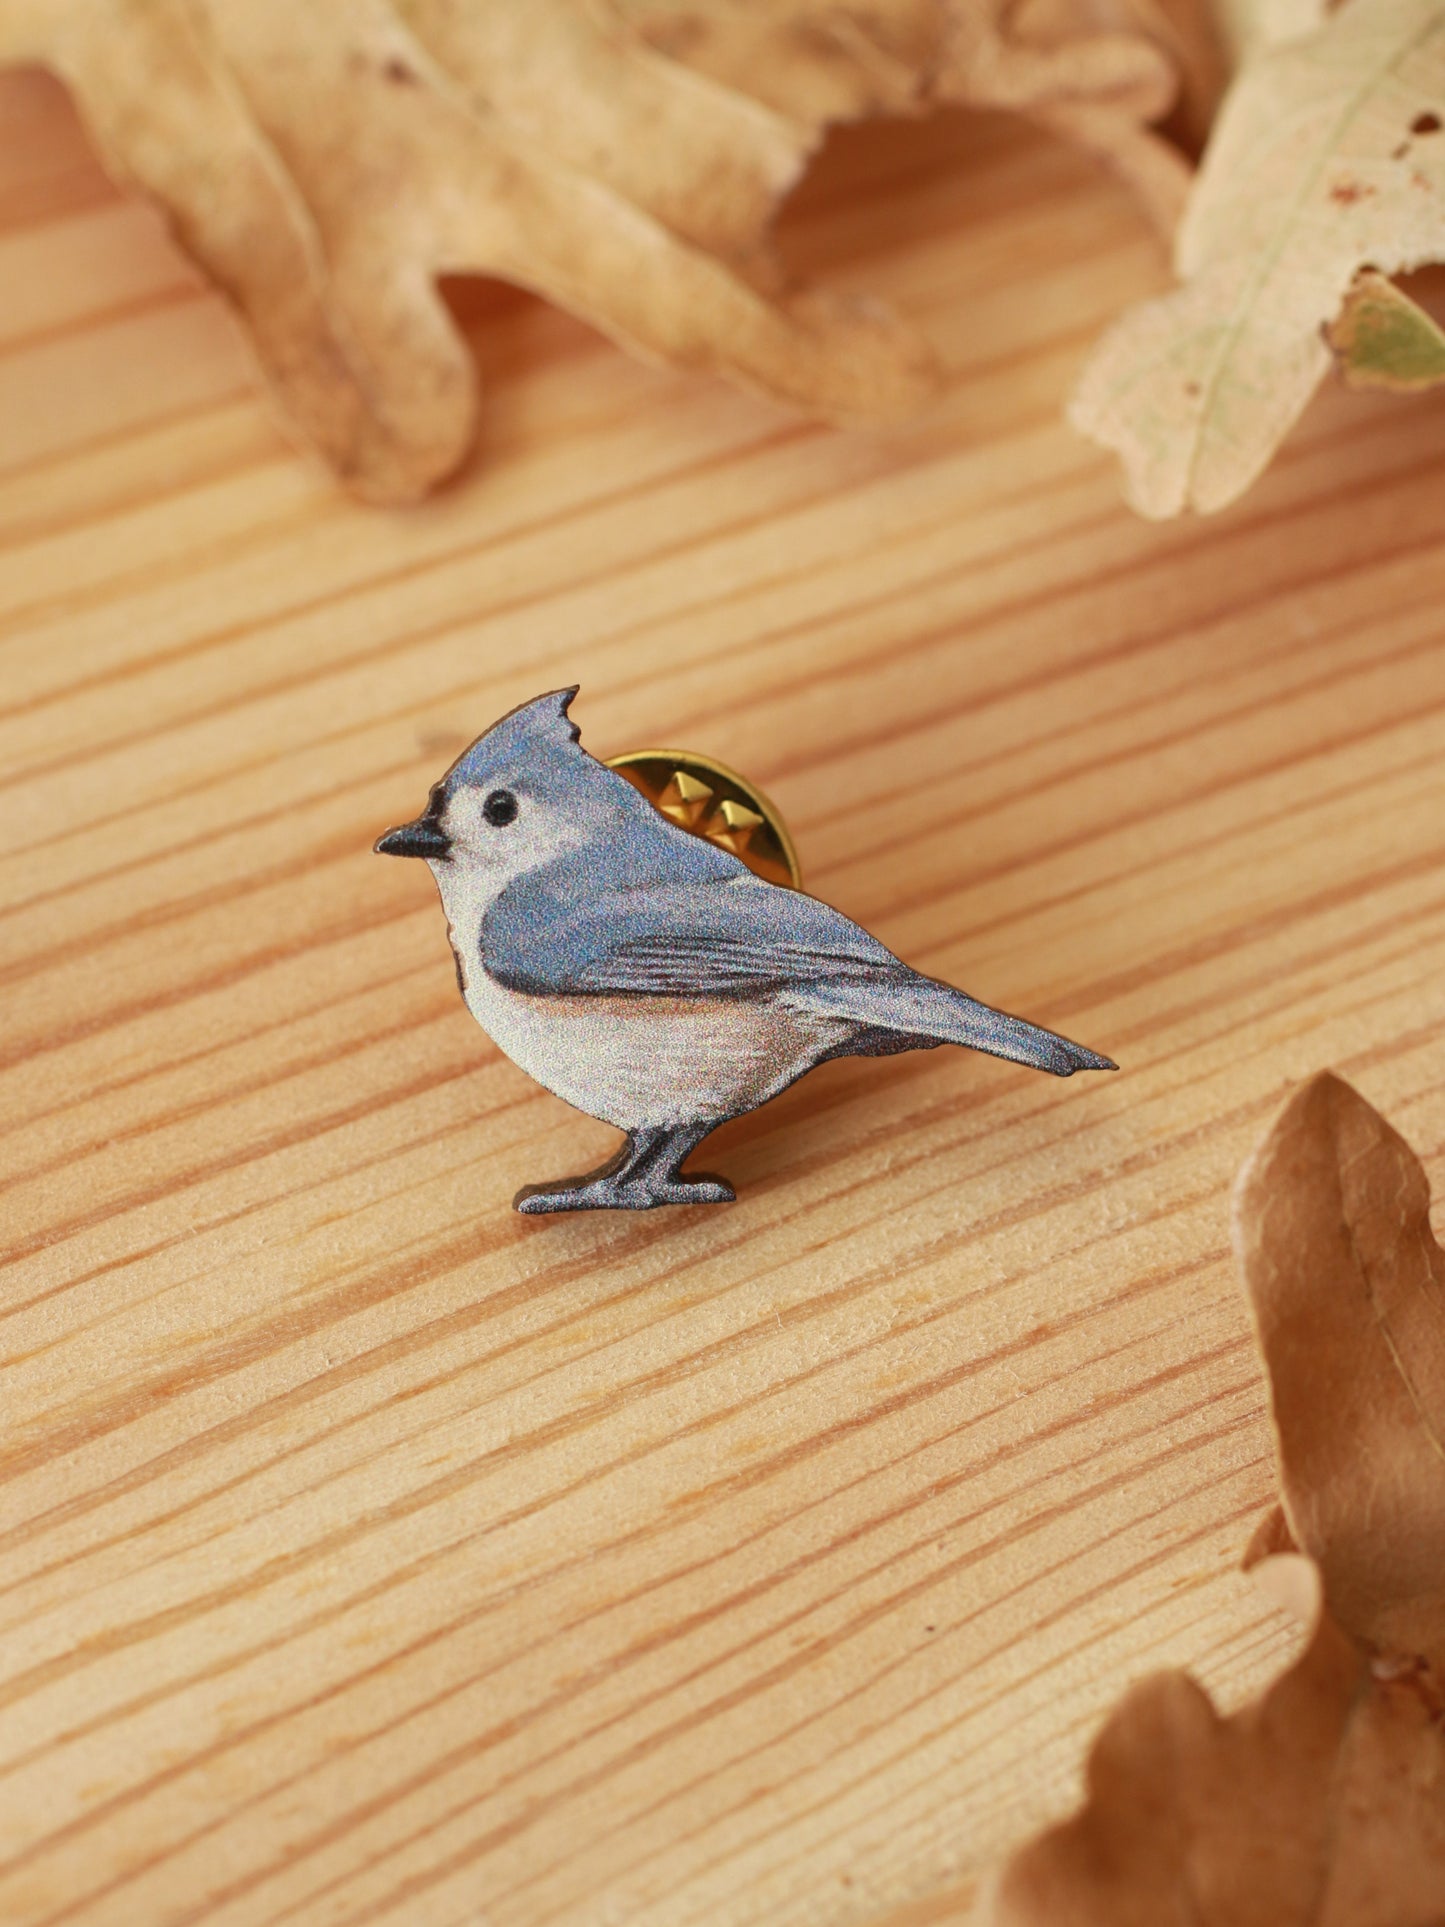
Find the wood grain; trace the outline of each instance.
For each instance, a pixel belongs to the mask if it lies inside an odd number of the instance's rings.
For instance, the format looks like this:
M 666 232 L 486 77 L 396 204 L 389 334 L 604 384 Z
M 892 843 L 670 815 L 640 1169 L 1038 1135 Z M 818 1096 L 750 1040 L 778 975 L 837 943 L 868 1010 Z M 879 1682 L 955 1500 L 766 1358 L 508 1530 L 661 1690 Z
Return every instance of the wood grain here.
M 406 516 L 357 508 L 279 437 L 220 303 L 183 267 L 153 215 L 108 189 L 56 87 L 15 74 L 0 80 L 0 717 L 4 1388 L 0 1517 L 0 1919 L 90 1927 L 816 1925 L 954 1918 L 995 1856 L 1074 1798 L 1086 1739 L 1130 1680 L 1180 1662 L 1231 1703 L 1272 1672 L 1292 1639 L 1235 1568 L 1273 1482 L 1261 1377 L 1227 1250 L 1227 1187 L 1245 1152 L 1298 1079 L 1335 1065 L 1442 1170 L 1445 985 L 1445 404 L 1326 396 L 1247 505 L 1211 523 L 1151 528 L 1124 511 L 1109 466 L 1059 420 L 1086 344 L 1165 270 L 1124 196 L 1062 148 L 998 120 L 952 120 L 840 141 L 788 219 L 795 262 L 886 297 L 930 328 L 950 381 L 927 420 L 874 437 L 824 431 L 709 383 L 637 367 L 572 321 L 501 289 L 458 293 L 488 384 L 485 448 L 461 485 Z M 587 745 L 691 744 L 751 773 L 785 808 L 812 885 L 921 966 L 1116 1054 L 1120 1076 L 1058 1083 L 958 1052 L 828 1067 L 716 1143 L 741 1200 L 728 1212 L 524 1222 L 507 1210 L 516 1186 L 595 1161 L 610 1140 L 501 1061 L 462 1010 L 428 877 L 368 853 L 462 743 L 513 702 L 575 678 Z

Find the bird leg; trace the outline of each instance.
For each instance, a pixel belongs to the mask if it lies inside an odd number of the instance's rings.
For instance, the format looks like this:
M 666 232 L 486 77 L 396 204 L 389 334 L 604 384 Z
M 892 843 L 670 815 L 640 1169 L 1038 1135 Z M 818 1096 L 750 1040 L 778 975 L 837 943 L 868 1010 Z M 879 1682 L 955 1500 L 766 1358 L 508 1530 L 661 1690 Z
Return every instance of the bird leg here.
M 513 1208 L 525 1214 L 543 1214 L 582 1209 L 648 1209 L 659 1205 L 733 1202 L 736 1193 L 724 1180 L 710 1176 L 683 1177 L 680 1167 L 689 1154 L 715 1126 L 712 1121 L 680 1127 L 648 1127 L 631 1132 L 622 1148 L 605 1164 L 585 1176 L 544 1185 L 525 1186 L 515 1195 Z

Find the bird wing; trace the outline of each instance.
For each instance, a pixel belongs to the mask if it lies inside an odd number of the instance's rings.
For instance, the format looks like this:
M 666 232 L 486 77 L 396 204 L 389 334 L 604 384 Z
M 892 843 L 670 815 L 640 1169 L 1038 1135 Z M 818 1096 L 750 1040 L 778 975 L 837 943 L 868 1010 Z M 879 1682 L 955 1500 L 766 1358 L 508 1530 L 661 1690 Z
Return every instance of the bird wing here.
M 910 968 L 861 927 L 816 898 L 763 882 L 721 851 L 722 865 L 700 864 L 688 878 L 635 876 L 621 887 L 599 889 L 596 858 L 569 858 L 528 873 L 507 888 L 482 923 L 482 965 L 506 988 L 542 996 L 625 995 L 744 999 L 772 995 L 819 1016 L 841 1019 L 866 1032 L 954 1043 L 1064 1075 L 1081 1068 L 1113 1068 L 1110 1060 L 1038 1026 L 1005 1014 Z
M 763 882 L 721 851 L 726 864 L 686 877 L 634 878 L 611 888 L 599 888 L 595 865 L 570 860 L 527 873 L 506 889 L 482 922 L 482 961 L 490 976 L 507 987 L 540 995 L 617 994 L 742 998 L 827 979 L 911 972 L 886 948 L 846 917 L 810 896 Z

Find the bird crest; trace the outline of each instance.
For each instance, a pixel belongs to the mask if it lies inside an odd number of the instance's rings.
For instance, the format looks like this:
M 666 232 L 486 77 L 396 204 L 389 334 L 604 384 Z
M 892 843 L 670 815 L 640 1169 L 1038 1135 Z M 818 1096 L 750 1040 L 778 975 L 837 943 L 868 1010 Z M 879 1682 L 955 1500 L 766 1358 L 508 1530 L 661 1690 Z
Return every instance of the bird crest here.
M 489 782 L 501 766 L 525 767 L 531 762 L 561 752 L 580 754 L 580 728 L 568 718 L 568 710 L 579 689 L 576 685 L 539 696 L 509 711 L 488 730 L 454 763 L 445 780 L 457 784 Z

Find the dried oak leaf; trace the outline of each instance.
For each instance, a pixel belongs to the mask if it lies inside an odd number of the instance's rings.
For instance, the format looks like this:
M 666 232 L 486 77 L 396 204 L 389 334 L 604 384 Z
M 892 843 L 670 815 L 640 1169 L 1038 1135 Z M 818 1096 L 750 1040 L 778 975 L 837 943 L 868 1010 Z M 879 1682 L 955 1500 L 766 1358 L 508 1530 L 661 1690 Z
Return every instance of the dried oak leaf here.
M 734 90 L 752 96 L 780 114 L 820 124 L 858 119 L 873 114 L 909 114 L 923 108 L 932 72 L 940 61 L 949 7 L 969 0 L 780 0 L 615 0 L 618 10 L 649 46 Z
M 353 0 L 318 8 L 283 0 L 0 0 L 0 61 L 38 61 L 68 83 L 108 165 L 165 206 L 181 242 L 238 307 L 288 414 L 360 494 L 391 503 L 417 497 L 456 466 L 474 438 L 474 367 L 435 285 L 440 274 L 492 274 L 538 291 L 644 356 L 718 373 L 832 419 L 882 416 L 917 404 L 930 387 L 931 359 L 920 340 L 874 305 L 785 290 L 765 246 L 768 222 L 820 139 L 828 109 L 773 110 L 647 47 L 608 0 Z
M 1331 11 L 1330 0 L 1219 0 L 1221 28 L 1227 49 L 1231 72 L 1235 73 L 1271 48 L 1305 36 L 1321 27 Z
M 1344 1081 L 1326 1073 L 1297 1093 L 1240 1174 L 1234 1204 L 1234 1239 L 1270 1380 L 1284 1506 L 1263 1520 L 1246 1557 L 1272 1598 L 1314 1627 L 1306 1651 L 1261 1697 L 1226 1719 L 1186 1674 L 1160 1675 L 1129 1693 L 1106 1725 L 1088 1760 L 1086 1803 L 1077 1815 L 1024 1847 L 1005 1868 L 994 1895 L 992 1927 L 1445 1927 L 1445 1308 L 1445 1257 L 1430 1233 L 1425 1173 L 1401 1137 Z
M 1161 232 L 1172 234 L 1184 207 L 1193 171 L 1185 156 L 1150 125 L 1164 117 L 1175 103 L 1182 72 L 1195 71 L 1197 32 L 1192 45 L 1163 8 L 1129 0 L 984 0 L 984 4 L 955 5 L 944 63 L 934 87 L 940 99 L 1019 112 L 1103 160 L 1130 185 Z
M 1440 1927 L 1445 1918 L 1445 1730 L 1434 1680 L 1416 1671 L 1379 1676 L 1359 1646 L 1324 1612 L 1302 1657 L 1255 1702 L 1224 1718 L 1190 1676 L 1171 1672 L 1144 1682 L 1127 1695 L 1104 1728 L 1088 1759 L 1086 1803 L 1077 1815 L 1025 1846 L 1007 1865 L 993 1894 L 992 1927 Z
M 1439 0 L 1350 0 L 1317 31 L 1270 48 L 1247 65 L 1226 100 L 1179 232 L 1175 266 L 1185 286 L 1128 314 L 1105 339 L 1086 369 L 1070 412 L 1076 427 L 1122 454 L 1130 499 L 1148 517 L 1218 509 L 1239 495 L 1261 472 L 1330 364 L 1322 330 L 1338 311 L 1358 270 L 1368 264 L 1387 274 L 1445 258 L 1445 14 Z
M 1234 1242 L 1269 1377 L 1284 1513 L 1295 1543 L 1319 1564 L 1331 1613 L 1357 1639 L 1379 1652 L 1429 1656 L 1445 1676 L 1445 1257 L 1429 1229 L 1429 1187 L 1420 1163 L 1403 1139 L 1342 1079 L 1325 1073 L 1297 1093 L 1240 1174 L 1234 1201 Z
M 1172 233 L 1193 171 L 1182 154 L 1148 125 L 1171 110 L 1182 80 L 1191 99 L 1200 102 L 1218 89 L 1219 51 L 1200 0 L 876 0 L 842 9 L 832 0 L 796 0 L 782 8 L 773 0 L 618 0 L 650 43 L 782 111 L 799 102 L 832 120 L 867 112 L 920 112 L 947 103 L 1018 112 L 1102 159 L 1128 182 L 1162 230 Z
M 830 420 L 860 420 L 907 411 L 933 384 L 933 361 L 922 341 L 875 305 L 787 288 L 767 242 L 771 219 L 831 123 L 879 113 L 923 112 L 945 100 L 1018 110 L 1102 155 L 1130 179 L 1166 227 L 1182 203 L 1188 164 L 1144 124 L 1170 107 L 1180 70 L 1193 97 L 1206 62 L 1203 0 L 469 0 L 338 0 L 322 9 L 266 0 L 0 0 L 0 61 L 38 61 L 66 80 L 108 166 L 165 207 L 179 240 L 238 308 L 288 416 L 360 494 L 385 503 L 415 499 L 457 466 L 475 437 L 475 370 L 435 284 L 446 273 L 487 273 L 534 289 L 646 358 L 719 373 Z

